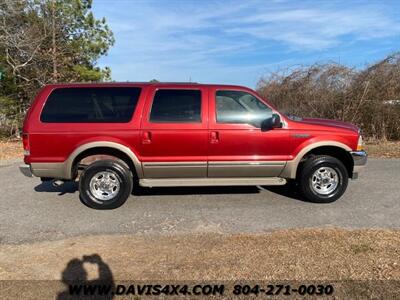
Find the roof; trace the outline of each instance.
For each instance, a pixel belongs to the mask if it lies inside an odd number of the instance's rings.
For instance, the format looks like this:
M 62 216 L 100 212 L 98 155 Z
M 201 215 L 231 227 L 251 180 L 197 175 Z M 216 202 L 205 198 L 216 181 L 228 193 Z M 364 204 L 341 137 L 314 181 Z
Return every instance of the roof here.
M 72 87 L 83 86 L 87 87 L 104 86 L 102 87 L 111 86 L 119 87 L 124 86 L 154 86 L 152 85 L 161 86 L 180 86 L 184 85 L 189 86 L 198 86 L 198 87 L 202 86 L 204 87 L 213 86 L 229 88 L 235 88 L 248 89 L 247 87 L 235 85 L 219 84 L 208 84 L 193 82 L 97 82 L 87 83 L 78 82 L 74 83 L 58 83 L 46 85 L 49 87 Z

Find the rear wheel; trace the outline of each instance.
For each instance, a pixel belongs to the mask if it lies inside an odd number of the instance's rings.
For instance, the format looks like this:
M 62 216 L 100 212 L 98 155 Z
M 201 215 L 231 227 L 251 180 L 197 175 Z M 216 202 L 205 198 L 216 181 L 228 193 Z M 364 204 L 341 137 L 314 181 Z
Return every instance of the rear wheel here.
M 133 179 L 130 170 L 121 162 L 113 160 L 99 160 L 89 165 L 83 172 L 80 177 L 79 186 L 80 196 L 83 203 L 92 208 L 99 209 L 112 209 L 121 206 L 127 199 L 131 193 L 133 185 Z
M 322 203 L 328 203 L 333 202 L 340 198 L 346 190 L 348 183 L 348 174 L 346 169 L 342 162 L 331 156 L 320 155 L 309 158 L 304 164 L 298 179 L 301 191 L 304 197 L 311 202 Z

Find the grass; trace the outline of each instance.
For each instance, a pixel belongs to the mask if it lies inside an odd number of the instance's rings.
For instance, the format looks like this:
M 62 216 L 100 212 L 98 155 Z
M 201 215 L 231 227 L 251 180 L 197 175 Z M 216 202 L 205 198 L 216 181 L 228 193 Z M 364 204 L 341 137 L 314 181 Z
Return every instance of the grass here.
M 368 153 L 370 157 L 381 158 L 400 158 L 400 141 L 372 141 L 366 143 L 365 148 Z
M 353 244 L 351 246 L 351 250 L 352 250 L 354 254 L 366 253 L 370 251 L 374 251 L 369 242 L 363 242 L 359 243 Z
M 166 235 L 111 235 L 79 237 L 63 240 L 17 245 L 0 245 L 0 280 L 25 279 L 59 279 L 61 272 L 69 260 L 96 253 L 110 266 L 116 279 L 159 280 L 238 280 L 244 278 L 248 280 L 373 280 L 393 279 L 400 280 L 400 231 L 390 230 L 302 229 L 274 231 L 262 234 L 219 234 L 215 233 Z
M 14 159 L 18 158 L 23 159 L 23 152 L 22 141 L 0 141 L 0 160 Z
M 149 235 L 123 235 L 79 237 L 64 240 L 23 245 L 0 245 L 0 280 L 59 280 L 68 262 L 75 258 L 82 259 L 83 255 L 98 254 L 110 268 L 116 281 L 138 281 L 155 282 L 190 281 L 203 282 L 218 281 L 231 282 L 243 280 L 249 281 L 272 282 L 291 280 L 313 282 L 335 283 L 339 285 L 351 285 L 361 281 L 365 283 L 377 282 L 368 289 L 378 289 L 382 286 L 379 282 L 400 282 L 400 231 L 386 230 L 299 229 L 278 231 L 261 234 L 246 234 L 224 235 L 215 233 L 153 236 Z M 92 279 L 97 278 L 97 273 L 89 268 L 87 272 Z M 393 292 L 393 287 L 386 292 Z
M 370 157 L 381 158 L 400 158 L 400 141 L 393 141 L 391 142 L 387 141 L 372 141 L 366 143 L 365 148 L 368 153 Z M 0 160 L 11 159 L 16 159 L 20 158 L 22 160 L 23 156 L 22 141 L 0 141 Z

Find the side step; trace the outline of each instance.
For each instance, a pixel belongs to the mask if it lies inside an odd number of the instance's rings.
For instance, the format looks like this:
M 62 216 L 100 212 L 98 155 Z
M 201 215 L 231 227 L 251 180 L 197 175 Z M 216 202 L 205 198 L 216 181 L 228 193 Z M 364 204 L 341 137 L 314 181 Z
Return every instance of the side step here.
M 286 179 L 278 177 L 247 177 L 245 178 L 236 177 L 232 178 L 164 178 L 142 179 L 139 180 L 139 184 L 144 187 L 170 187 L 177 186 L 175 187 L 184 186 L 242 186 L 275 185 L 282 185 L 286 184 Z

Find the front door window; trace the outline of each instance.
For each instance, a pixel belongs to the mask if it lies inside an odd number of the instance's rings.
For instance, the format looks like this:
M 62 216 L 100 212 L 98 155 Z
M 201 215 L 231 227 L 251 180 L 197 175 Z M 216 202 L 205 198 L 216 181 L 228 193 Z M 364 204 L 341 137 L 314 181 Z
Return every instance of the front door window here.
M 252 95 L 246 92 L 240 91 L 234 91 L 220 90 L 216 92 L 216 117 L 217 123 L 236 124 L 249 124 L 259 128 L 261 127 L 261 123 L 272 116 L 272 109 Z

